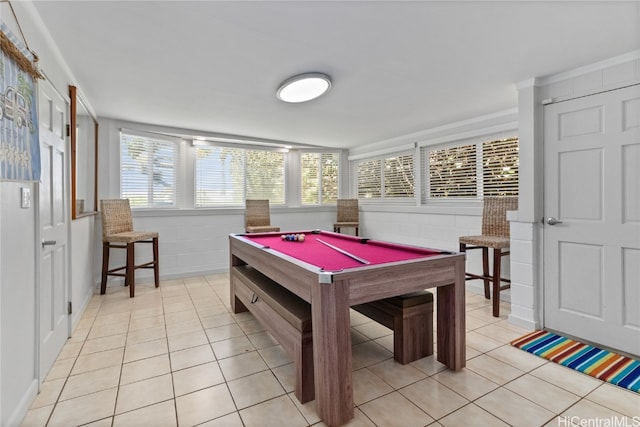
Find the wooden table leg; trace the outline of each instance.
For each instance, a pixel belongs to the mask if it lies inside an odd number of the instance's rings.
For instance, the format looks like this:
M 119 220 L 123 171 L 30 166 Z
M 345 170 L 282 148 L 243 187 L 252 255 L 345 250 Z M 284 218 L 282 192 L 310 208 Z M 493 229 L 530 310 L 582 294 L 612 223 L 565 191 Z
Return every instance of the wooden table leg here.
M 456 262 L 455 267 L 456 271 L 455 275 L 456 279 L 454 284 L 437 288 L 437 314 L 438 318 L 437 331 L 437 360 L 456 372 L 466 365 L 465 296 L 464 259 L 460 262 Z
M 348 284 L 342 280 L 334 283 L 315 283 L 311 288 L 315 391 L 316 410 L 318 415 L 327 425 L 334 426 L 342 425 L 354 417 L 352 378 L 352 353 L 350 331 L 349 302 L 349 293 Z

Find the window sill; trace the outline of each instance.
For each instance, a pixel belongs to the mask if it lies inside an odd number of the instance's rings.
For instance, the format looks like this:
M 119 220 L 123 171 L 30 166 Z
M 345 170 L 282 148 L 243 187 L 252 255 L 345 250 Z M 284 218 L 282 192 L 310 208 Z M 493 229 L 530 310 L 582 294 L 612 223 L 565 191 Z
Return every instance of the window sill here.
M 405 213 L 420 214 L 447 215 L 482 216 L 482 201 L 475 203 L 466 203 L 462 204 L 446 203 L 441 203 L 417 206 L 397 205 L 360 204 L 360 210 L 364 212 Z
M 245 210 L 244 207 L 238 207 L 234 208 L 183 208 L 185 209 L 175 208 L 155 209 L 149 208 L 132 210 L 133 217 L 165 217 L 188 216 L 205 216 L 228 215 L 244 215 Z M 286 213 L 325 212 L 335 212 L 336 206 L 325 205 L 327 206 L 299 206 L 295 207 L 273 206 L 270 209 L 271 214 Z

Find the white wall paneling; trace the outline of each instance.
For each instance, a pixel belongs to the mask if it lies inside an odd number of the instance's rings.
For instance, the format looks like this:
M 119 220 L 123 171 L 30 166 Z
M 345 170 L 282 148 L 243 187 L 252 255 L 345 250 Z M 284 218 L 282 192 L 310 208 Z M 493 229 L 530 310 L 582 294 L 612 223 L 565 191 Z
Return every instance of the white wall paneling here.
M 33 204 L 29 209 L 20 209 L 20 187 L 29 187 L 34 195 L 34 185 L 29 183 L 13 182 L 0 182 L 2 200 L 0 206 L 0 229 L 2 230 L 0 268 L 0 327 L 0 347 L 2 351 L 2 363 L 0 372 L 1 384 L 1 425 L 6 426 L 19 425 L 38 390 L 37 368 L 36 325 L 36 255 L 34 246 L 35 236 L 35 208 Z

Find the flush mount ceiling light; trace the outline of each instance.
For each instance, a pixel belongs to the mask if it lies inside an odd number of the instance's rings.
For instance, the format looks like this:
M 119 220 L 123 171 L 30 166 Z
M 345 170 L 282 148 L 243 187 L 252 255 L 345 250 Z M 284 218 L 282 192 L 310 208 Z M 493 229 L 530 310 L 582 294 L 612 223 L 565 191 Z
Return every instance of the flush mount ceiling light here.
M 290 78 L 283 82 L 278 89 L 276 94 L 278 99 L 290 103 L 299 103 L 308 101 L 316 98 L 327 92 L 331 86 L 331 80 L 328 75 L 321 73 L 305 73 Z

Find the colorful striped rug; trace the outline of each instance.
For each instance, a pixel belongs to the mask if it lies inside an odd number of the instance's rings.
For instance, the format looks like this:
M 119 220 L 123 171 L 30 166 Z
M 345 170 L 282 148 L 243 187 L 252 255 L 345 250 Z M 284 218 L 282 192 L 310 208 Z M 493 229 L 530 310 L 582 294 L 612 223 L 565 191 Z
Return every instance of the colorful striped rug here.
M 640 393 L 640 361 L 573 340 L 544 330 L 540 330 L 528 334 L 511 342 L 512 345 L 525 351 L 618 386 Z

